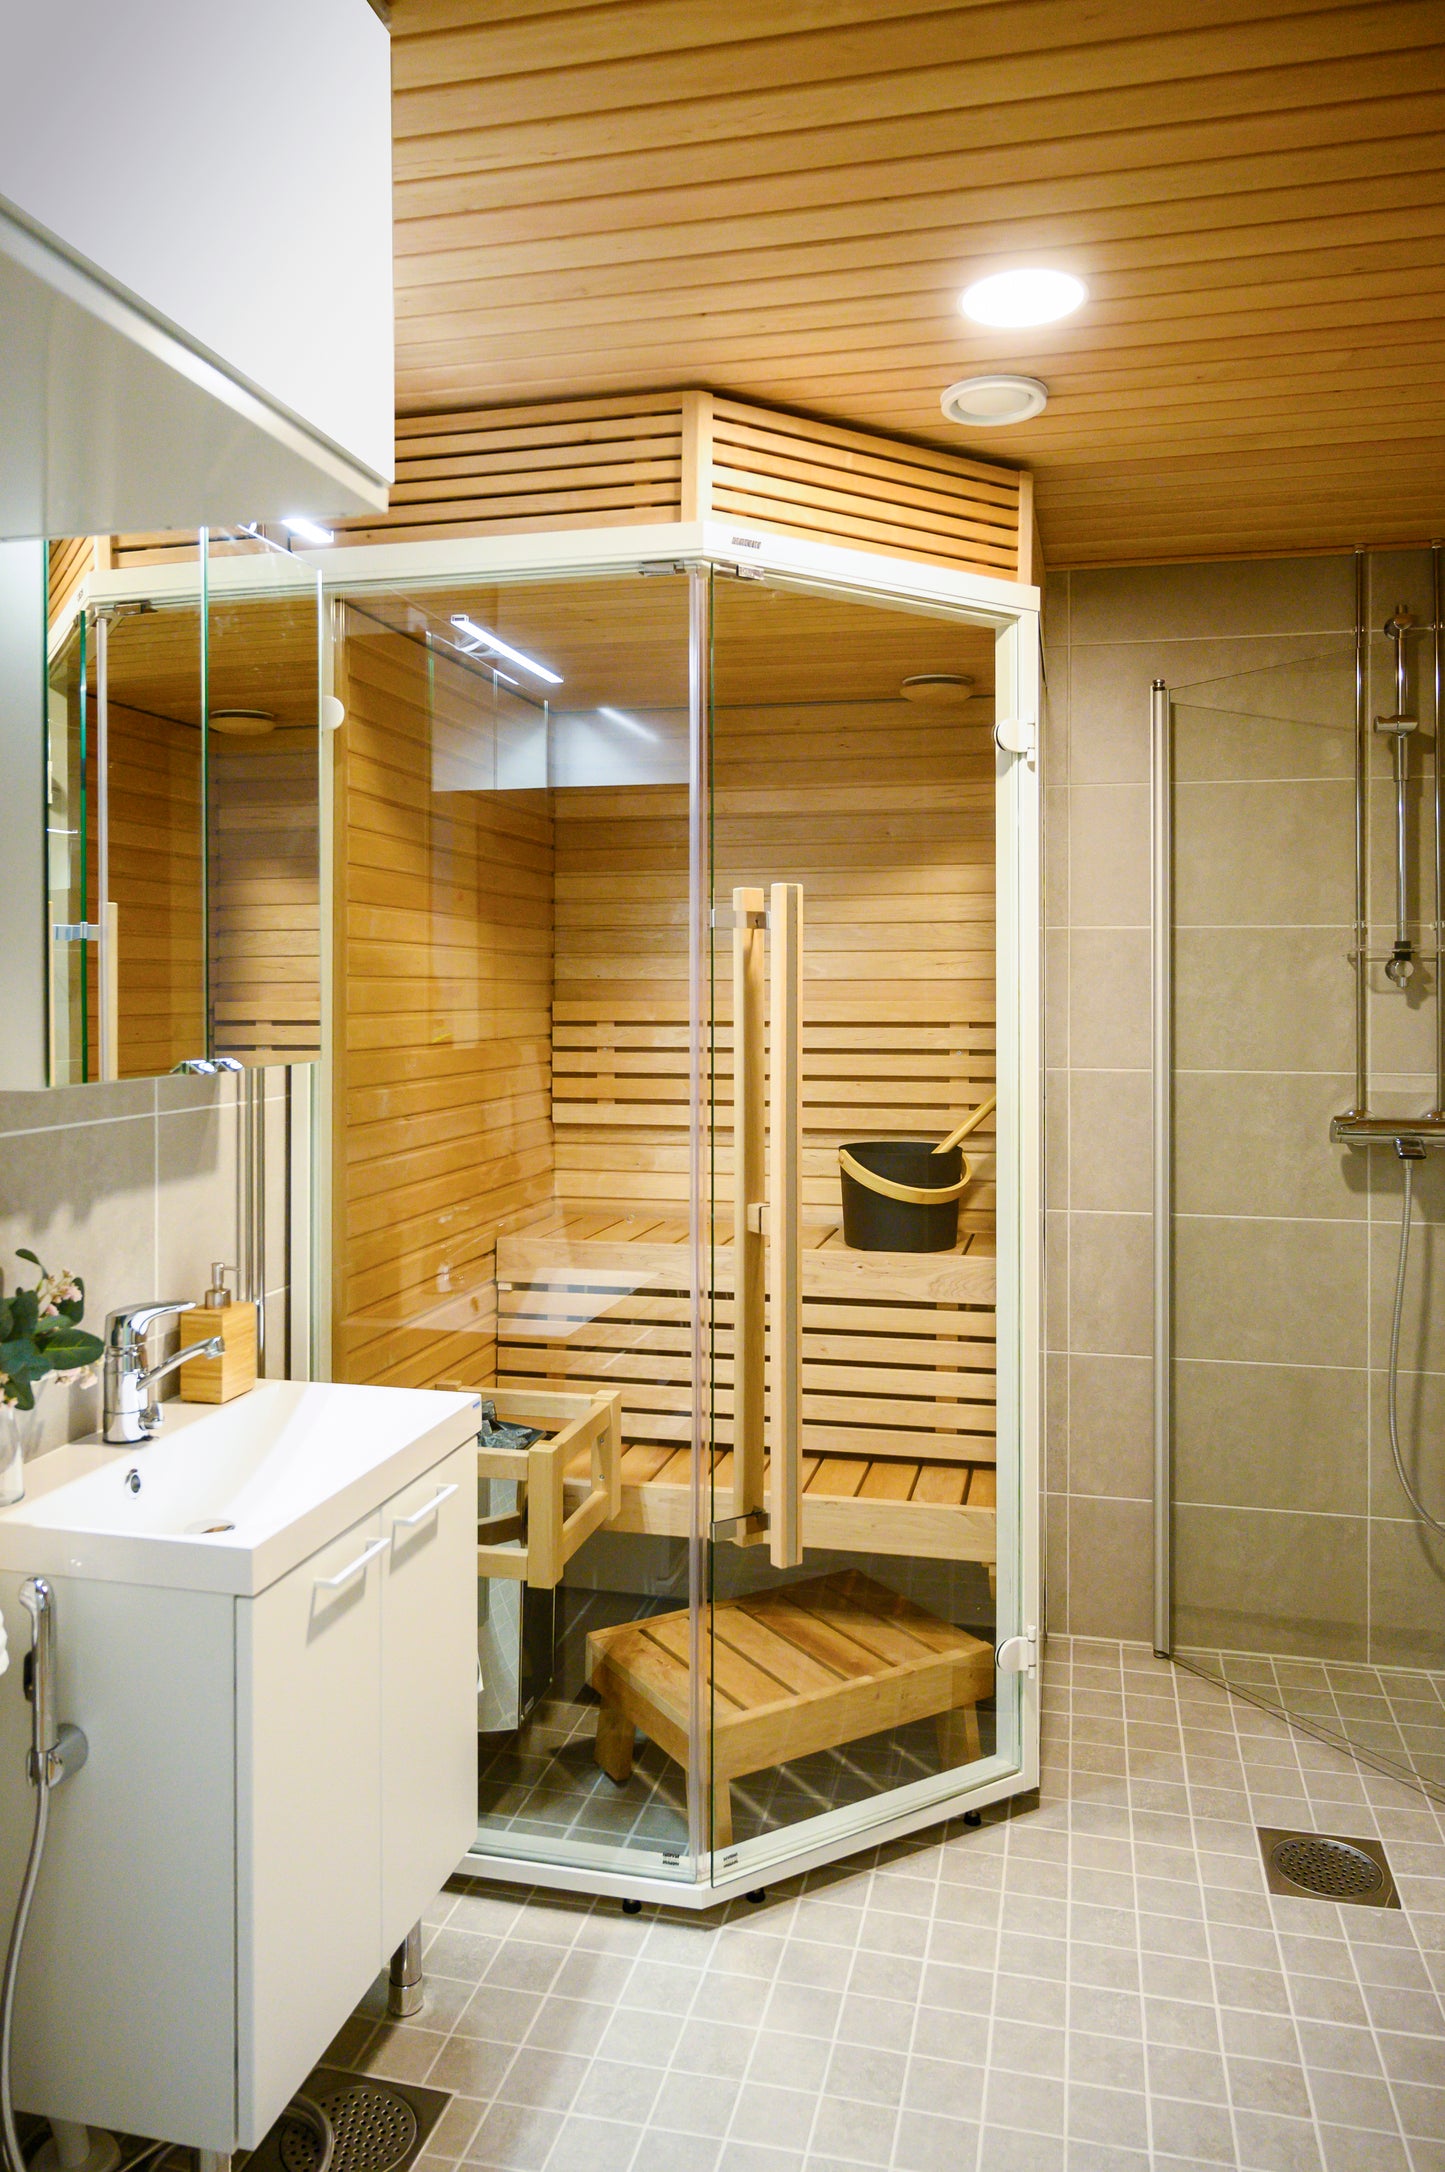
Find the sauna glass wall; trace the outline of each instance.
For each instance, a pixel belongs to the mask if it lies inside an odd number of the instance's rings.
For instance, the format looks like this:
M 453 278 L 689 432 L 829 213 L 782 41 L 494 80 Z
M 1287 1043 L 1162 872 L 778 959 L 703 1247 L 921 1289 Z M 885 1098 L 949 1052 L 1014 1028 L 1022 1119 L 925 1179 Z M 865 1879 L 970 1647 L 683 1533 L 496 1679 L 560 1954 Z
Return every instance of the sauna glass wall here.
M 552 1483 L 540 1456 L 519 1480 L 505 1475 L 485 1480 L 481 1536 L 489 1571 L 479 1577 L 479 1845 L 488 1851 L 605 1866 L 639 1862 L 651 1875 L 689 1871 L 686 1755 L 681 1762 L 643 1745 L 626 1779 L 609 1779 L 598 1762 L 591 1637 L 620 1624 L 688 1608 L 692 1600 L 693 1258 L 689 1246 L 689 581 L 685 574 L 460 586 L 352 597 L 338 603 L 338 686 L 347 719 L 337 747 L 333 1370 L 337 1378 L 395 1384 L 476 1388 L 495 1405 L 498 1427 L 537 1425 L 554 1437 L 601 1398 L 622 1396 L 621 1441 L 661 1450 L 668 1484 L 544 1560 L 537 1537 L 547 1511 L 589 1515 L 592 1447 L 581 1443 Z M 523 1471 L 521 1435 L 499 1431 L 488 1468 Z
M 993 1641 L 1000 1606 L 1018 1615 L 1020 1428 L 996 1443 L 996 836 L 995 627 L 697 568 L 356 591 L 335 598 L 336 691 L 346 711 L 334 748 L 333 1373 L 344 1380 L 474 1389 L 484 1400 L 479 1543 L 479 1855 L 695 1880 L 707 1854 L 716 1879 L 863 1831 L 887 1809 L 925 1813 L 975 1775 L 1016 1772 L 1022 1753 L 1018 1677 L 995 1689 Z M 788 1241 L 749 1231 L 761 1310 L 750 1346 L 772 1442 L 774 1394 L 798 1384 L 793 1494 L 776 1498 L 767 1445 L 738 1459 L 736 1188 L 735 892 L 801 890 L 797 1122 L 781 1117 L 781 1014 L 765 996 L 759 1015 L 760 1144 L 789 1136 L 800 1154 L 800 1224 Z M 972 1110 L 981 1114 L 944 1249 L 850 1249 L 841 1226 L 841 1145 L 913 1138 L 925 1156 Z M 791 1353 L 768 1310 L 791 1272 L 802 1335 Z M 758 925 L 764 965 L 781 936 Z
M 1354 824 L 1355 660 L 1347 562 L 1339 566 L 1337 631 L 1254 644 L 1258 665 L 1173 685 L 1173 1637 L 1177 1657 L 1436 1790 L 1445 1790 L 1445 1551 L 1414 1519 L 1392 1469 L 1386 1414 L 1390 1322 L 1399 1237 L 1401 1178 L 1395 1155 L 1331 1144 L 1328 1124 L 1354 1100 Z M 1409 799 L 1411 933 L 1428 955 L 1403 991 L 1383 973 L 1394 939 L 1394 803 L 1389 742 L 1370 734 L 1367 828 L 1370 874 L 1366 1027 L 1372 1105 L 1380 1115 L 1425 1111 L 1434 1097 L 1433 841 L 1434 692 L 1430 633 L 1409 638 L 1410 695 L 1419 712 Z M 1400 1409 L 1406 1463 L 1428 1506 L 1445 1515 L 1445 1343 L 1439 1299 L 1445 1156 L 1416 1165 L 1416 1218 L 1404 1312 Z M 1394 711 L 1394 648 L 1380 629 L 1402 599 L 1428 627 L 1431 571 L 1424 553 L 1373 556 L 1367 563 L 1367 716 Z

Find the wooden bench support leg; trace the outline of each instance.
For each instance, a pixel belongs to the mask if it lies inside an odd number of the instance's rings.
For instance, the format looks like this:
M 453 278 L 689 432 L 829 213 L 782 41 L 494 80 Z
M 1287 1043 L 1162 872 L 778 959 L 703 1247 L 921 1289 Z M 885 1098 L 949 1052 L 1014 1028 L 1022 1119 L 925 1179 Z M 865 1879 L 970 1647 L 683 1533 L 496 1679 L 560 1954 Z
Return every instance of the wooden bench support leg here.
M 711 1844 L 714 1852 L 721 1852 L 733 1846 L 732 1808 L 729 1781 L 724 1778 L 714 1780 L 712 1794 L 712 1825 Z
M 976 1706 L 970 1704 L 939 1714 L 936 1722 L 939 1753 L 943 1769 L 949 1769 L 975 1761 L 982 1755 Z
M 619 1785 L 625 1784 L 632 1776 L 635 1735 L 633 1723 L 617 1707 L 603 1704 L 598 1715 L 595 1751 L 596 1761 L 609 1778 Z

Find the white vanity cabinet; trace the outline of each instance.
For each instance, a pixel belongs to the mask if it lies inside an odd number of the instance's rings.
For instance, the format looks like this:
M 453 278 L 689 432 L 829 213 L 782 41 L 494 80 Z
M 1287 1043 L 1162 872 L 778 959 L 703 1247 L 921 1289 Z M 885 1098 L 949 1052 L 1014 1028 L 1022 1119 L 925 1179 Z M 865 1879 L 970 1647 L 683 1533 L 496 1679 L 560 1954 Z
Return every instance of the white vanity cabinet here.
M 224 2152 L 259 2141 L 464 1854 L 475 1830 L 475 1405 L 468 1397 L 416 1395 L 419 1428 L 400 1453 L 335 1494 L 332 1537 L 310 1521 L 281 1574 L 259 1570 L 252 1589 L 151 1588 L 125 1577 L 83 1534 L 58 1538 L 79 1574 L 35 1541 L 0 1533 L 0 1601 L 14 1663 L 0 1682 L 0 1942 L 19 1885 L 34 1798 L 24 1779 L 29 1720 L 19 1661 L 28 1641 L 18 1597 L 20 1558 L 33 1557 L 54 1589 L 60 1713 L 87 1733 L 89 1762 L 52 1795 L 50 1832 L 20 1977 L 14 2061 L 16 2103 L 23 2109 Z M 180 1432 L 173 1443 L 107 1457 L 119 1491 L 128 1461 L 160 1492 L 163 1455 L 184 1461 Z M 391 1397 L 409 1425 L 398 1391 L 279 1387 L 279 1401 L 324 1398 Z

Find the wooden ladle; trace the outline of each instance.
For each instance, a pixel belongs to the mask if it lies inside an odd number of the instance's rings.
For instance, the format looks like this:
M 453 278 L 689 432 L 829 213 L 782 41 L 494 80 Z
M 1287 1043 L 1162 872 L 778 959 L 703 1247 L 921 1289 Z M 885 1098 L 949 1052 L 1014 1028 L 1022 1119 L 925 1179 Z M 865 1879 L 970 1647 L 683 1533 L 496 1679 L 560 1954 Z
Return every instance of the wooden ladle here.
M 934 1154 L 941 1154 L 950 1150 L 975 1130 L 997 1106 L 997 1094 L 991 1096 L 970 1113 L 948 1136 L 933 1149 Z

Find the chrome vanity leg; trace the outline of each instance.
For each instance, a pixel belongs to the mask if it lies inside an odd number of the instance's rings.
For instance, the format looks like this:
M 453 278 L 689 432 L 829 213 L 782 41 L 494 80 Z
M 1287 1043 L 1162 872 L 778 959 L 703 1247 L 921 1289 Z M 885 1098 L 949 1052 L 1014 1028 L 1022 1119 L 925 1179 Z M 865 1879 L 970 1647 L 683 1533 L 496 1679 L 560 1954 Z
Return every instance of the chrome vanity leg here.
M 398 2019 L 410 2017 L 421 2011 L 423 2006 L 424 1977 L 421 1962 L 421 1923 L 416 1923 L 393 1954 L 390 1963 L 388 1998 L 388 2017 Z
M 232 2153 L 197 2148 L 197 2172 L 231 2172 L 232 2160 Z

